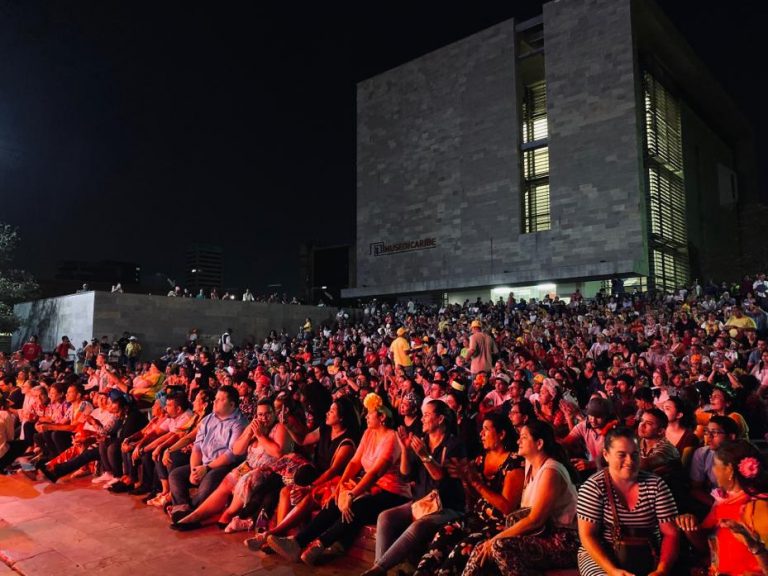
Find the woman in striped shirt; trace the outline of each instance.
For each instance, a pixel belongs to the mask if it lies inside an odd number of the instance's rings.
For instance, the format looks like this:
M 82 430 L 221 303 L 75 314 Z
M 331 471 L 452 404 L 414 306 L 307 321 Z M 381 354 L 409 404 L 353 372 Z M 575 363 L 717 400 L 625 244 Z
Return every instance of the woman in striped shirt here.
M 679 536 L 675 522 L 677 508 L 670 490 L 661 478 L 651 473 L 640 470 L 637 439 L 632 431 L 626 428 L 615 428 L 606 435 L 603 453 L 608 467 L 590 477 L 580 488 L 577 509 L 579 535 L 582 544 L 578 554 L 579 571 L 582 576 L 595 576 L 610 574 L 615 576 L 646 575 L 656 576 L 669 574 L 676 556 Z M 613 551 L 614 508 L 607 496 L 607 489 L 611 491 L 622 536 L 646 537 L 655 554 L 633 554 L 633 560 L 646 560 L 650 563 L 645 570 L 638 566 L 621 566 Z

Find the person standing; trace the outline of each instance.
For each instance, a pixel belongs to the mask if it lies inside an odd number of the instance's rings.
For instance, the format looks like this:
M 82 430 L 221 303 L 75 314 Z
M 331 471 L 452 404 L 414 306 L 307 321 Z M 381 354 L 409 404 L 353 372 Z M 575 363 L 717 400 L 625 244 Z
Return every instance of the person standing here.
M 74 346 L 71 342 L 67 335 L 62 336 L 61 343 L 57 345 L 56 350 L 56 355 L 64 361 L 68 366 L 72 366 L 74 362 L 70 362 L 69 358 L 70 350 L 75 350 Z
M 473 379 L 478 373 L 490 374 L 493 366 L 493 357 L 498 351 L 495 341 L 487 334 L 482 331 L 482 322 L 479 320 L 473 320 L 470 325 L 472 332 L 469 341 L 469 345 L 467 353 L 467 357 L 470 361 L 470 368 Z
M 389 352 L 396 368 L 401 367 L 409 378 L 413 376 L 414 366 L 411 357 L 411 349 L 409 341 L 406 337 L 408 330 L 404 327 L 397 328 L 397 337 L 390 346 Z
M 141 346 L 135 336 L 130 336 L 129 341 L 126 347 L 125 351 L 125 355 L 127 359 L 128 363 L 128 367 L 131 372 L 135 371 L 138 360 L 141 353 Z
M 42 348 L 38 342 L 38 337 L 34 335 L 29 338 L 29 340 L 21 347 L 21 355 L 30 365 L 36 366 L 42 356 L 43 351 Z
M 231 339 L 231 335 L 232 329 L 228 328 L 220 337 L 219 345 L 221 354 L 221 359 L 227 361 L 231 360 L 234 347 Z

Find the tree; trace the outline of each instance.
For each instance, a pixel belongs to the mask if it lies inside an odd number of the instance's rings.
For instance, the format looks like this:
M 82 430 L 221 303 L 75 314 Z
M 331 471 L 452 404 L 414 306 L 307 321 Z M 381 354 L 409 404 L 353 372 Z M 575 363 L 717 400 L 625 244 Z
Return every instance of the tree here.
M 19 320 L 13 313 L 13 304 L 27 300 L 35 296 L 38 290 L 38 285 L 29 273 L 18 269 L 12 268 L 13 254 L 19 240 L 18 230 L 13 226 L 0 222 L 0 333 L 7 333 L 15 331 L 19 326 Z

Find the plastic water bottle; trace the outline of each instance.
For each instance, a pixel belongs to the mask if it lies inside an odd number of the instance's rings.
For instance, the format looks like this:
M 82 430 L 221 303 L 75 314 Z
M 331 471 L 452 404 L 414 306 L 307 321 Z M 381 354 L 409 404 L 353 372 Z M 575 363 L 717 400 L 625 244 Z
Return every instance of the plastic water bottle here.
M 255 533 L 260 534 L 266 532 L 268 528 L 269 521 L 269 517 L 266 512 L 265 508 L 262 508 L 256 520 L 255 525 Z

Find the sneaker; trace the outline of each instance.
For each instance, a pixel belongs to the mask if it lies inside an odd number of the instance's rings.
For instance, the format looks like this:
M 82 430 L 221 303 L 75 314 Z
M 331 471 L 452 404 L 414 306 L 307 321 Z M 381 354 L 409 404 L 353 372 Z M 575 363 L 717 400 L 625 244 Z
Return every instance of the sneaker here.
M 324 555 L 326 548 L 319 540 L 316 540 L 311 543 L 308 546 L 301 554 L 300 558 L 303 563 L 309 566 L 314 566 L 320 558 Z
M 267 538 L 267 534 L 263 533 L 259 533 L 254 536 L 243 541 L 244 545 L 253 551 L 257 551 L 261 550 L 265 543 Z
M 250 530 L 252 529 L 254 524 L 253 519 L 249 518 L 242 518 L 235 516 L 224 529 L 224 533 L 231 533 Z
M 171 502 L 170 494 L 163 494 L 161 493 L 156 496 L 148 501 L 147 504 L 148 505 L 160 508 L 162 508 Z
M 115 478 L 114 477 L 110 472 L 106 472 L 96 477 L 94 477 L 91 481 L 91 483 L 96 484 L 107 482 Z
M 271 535 L 267 537 L 266 542 L 275 552 L 283 558 L 292 562 L 298 562 L 301 556 L 301 549 L 299 545 L 293 537 L 280 537 Z
M 157 492 L 151 492 L 141 499 L 142 504 L 147 504 L 149 501 L 154 499 L 158 494 Z
M 119 477 L 113 477 L 113 478 L 103 483 L 102 488 L 107 489 L 119 483 L 121 483 L 121 478 Z

